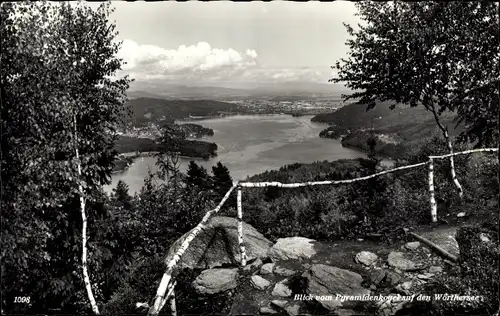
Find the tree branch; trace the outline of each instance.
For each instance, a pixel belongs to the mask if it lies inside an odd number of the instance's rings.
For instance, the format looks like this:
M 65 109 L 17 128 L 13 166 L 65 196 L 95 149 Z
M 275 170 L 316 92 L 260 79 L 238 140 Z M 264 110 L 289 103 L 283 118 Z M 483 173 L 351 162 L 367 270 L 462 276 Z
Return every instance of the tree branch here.
M 484 84 L 477 86 L 473 88 L 468 89 L 461 94 L 458 94 L 449 101 L 451 103 L 457 101 L 457 99 L 466 97 L 468 95 L 473 92 L 486 87 L 492 84 L 499 83 L 500 81 L 500 77 L 498 77 Z
M 433 114 L 436 122 L 438 126 L 442 131 L 444 137 L 450 154 L 453 154 L 453 146 L 448 133 L 448 128 L 442 125 L 439 119 L 439 117 L 435 109 L 434 104 L 431 104 L 431 111 Z M 453 156 L 450 156 L 449 161 L 450 159 L 450 166 L 452 179 L 455 185 L 459 191 L 459 194 L 460 198 L 463 198 L 463 189 L 460 183 L 457 178 L 456 173 Z
M 439 246 L 427 239 L 416 234 L 412 232 L 408 233 L 416 239 L 427 245 L 433 249 L 440 255 L 445 258 L 453 262 L 457 262 L 458 258 L 455 256 L 451 254 Z

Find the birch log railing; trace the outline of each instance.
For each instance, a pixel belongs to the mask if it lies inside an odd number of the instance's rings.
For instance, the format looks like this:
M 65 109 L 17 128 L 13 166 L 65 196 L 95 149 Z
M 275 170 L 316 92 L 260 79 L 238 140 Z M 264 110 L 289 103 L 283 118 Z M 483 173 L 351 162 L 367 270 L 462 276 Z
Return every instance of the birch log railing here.
M 428 165 L 428 189 L 429 191 L 431 222 L 437 222 L 437 206 L 435 198 L 434 181 L 434 161 L 451 157 L 481 152 L 498 152 L 499 148 L 484 148 L 480 149 L 475 149 L 438 156 L 429 156 L 428 161 L 387 170 L 367 176 L 347 180 L 323 181 L 315 181 L 300 183 L 262 182 L 237 182 L 230 188 L 216 208 L 207 212 L 201 221 L 192 231 L 183 242 L 173 257 L 168 264 L 157 291 L 153 305 L 149 310 L 148 315 L 157 315 L 169 299 L 172 315 L 176 316 L 177 312 L 175 301 L 174 289 L 176 281 L 172 279 L 172 272 L 191 242 L 200 232 L 211 216 L 219 211 L 227 200 L 232 192 L 237 189 L 238 238 L 240 253 L 240 263 L 243 268 L 246 264 L 246 253 L 243 238 L 242 188 L 261 188 L 265 187 L 294 188 L 322 185 L 330 185 L 347 184 L 367 180 L 379 176 L 407 169 L 417 168 Z

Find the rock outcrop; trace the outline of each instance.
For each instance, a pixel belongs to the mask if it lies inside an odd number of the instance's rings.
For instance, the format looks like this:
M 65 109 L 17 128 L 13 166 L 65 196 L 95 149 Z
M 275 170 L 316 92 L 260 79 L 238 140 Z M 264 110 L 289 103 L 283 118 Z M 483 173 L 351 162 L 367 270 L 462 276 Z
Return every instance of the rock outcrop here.
M 289 314 L 287 315 L 294 316 L 299 315 L 300 308 L 300 304 L 297 302 L 292 302 L 284 300 L 272 300 L 271 304 L 278 307 L 283 310 L 284 310 Z
M 375 254 L 371 252 L 367 251 L 362 251 L 355 256 L 355 260 L 357 263 L 361 263 L 365 265 L 366 266 L 370 266 L 376 263 L 378 256 Z
M 315 246 L 316 241 L 312 239 L 301 237 L 292 237 L 288 238 L 281 238 L 273 245 L 269 251 L 268 256 L 274 262 L 278 261 L 293 260 L 309 259 L 316 253 Z
M 290 288 L 285 284 L 287 280 L 286 279 L 282 281 L 277 283 L 273 289 L 271 295 L 275 296 L 284 297 L 288 297 L 292 295 L 292 292 Z
M 237 282 L 238 278 L 238 269 L 209 269 L 203 271 L 195 280 L 193 283 L 193 286 L 198 293 L 203 294 L 214 294 L 222 292 L 227 290 L 236 288 L 238 284 Z
M 260 276 L 256 275 L 255 275 L 251 277 L 251 283 L 256 289 L 260 290 L 264 290 L 270 286 L 271 284 L 271 282 Z
M 420 247 L 420 242 L 416 241 L 414 242 L 410 242 L 406 243 L 404 247 L 409 250 L 415 250 Z
M 304 275 L 308 280 L 308 286 L 307 291 L 310 295 L 331 297 L 333 299 L 319 300 L 319 303 L 329 310 L 335 310 L 347 304 L 336 299 L 336 295 L 365 295 L 370 294 L 370 290 L 363 287 L 362 284 L 363 279 L 360 274 L 347 270 L 322 264 L 314 264 Z
M 182 257 L 177 267 L 182 268 L 199 268 L 204 269 L 222 266 L 224 264 L 236 264 L 240 262 L 240 254 L 237 229 L 238 222 L 236 218 L 218 216 L 212 218 L 198 235 L 192 242 Z M 266 257 L 272 243 L 254 228 L 250 224 L 243 223 L 244 241 L 246 250 L 247 260 Z M 190 234 L 192 230 L 185 234 L 172 245 L 164 262 L 168 263 L 175 254 L 182 243 Z
M 388 259 L 388 263 L 391 267 L 404 271 L 413 270 L 417 268 L 417 265 L 412 261 L 406 258 L 404 253 L 394 251 L 389 254 Z
M 260 274 L 265 275 L 274 273 L 273 272 L 275 263 L 267 263 L 263 265 L 262 266 L 260 270 Z
M 227 217 L 214 217 L 203 229 L 184 254 L 178 267 L 206 269 L 191 283 L 196 291 L 204 297 L 227 291 L 231 302 L 229 306 L 231 315 L 269 315 L 274 314 L 296 316 L 329 311 L 342 316 L 367 315 L 376 315 L 393 316 L 410 302 L 394 300 L 371 302 L 366 302 L 358 298 L 369 294 L 389 296 L 394 299 L 400 295 L 412 295 L 423 290 L 423 285 L 432 280 L 437 274 L 446 273 L 443 268 L 444 261 L 418 242 L 411 242 L 397 245 L 398 249 L 389 249 L 390 253 L 377 248 L 371 252 L 360 248 L 352 249 L 343 248 L 302 237 L 280 238 L 274 245 L 254 228 L 244 222 L 244 240 L 247 252 L 247 266 L 241 269 L 236 219 Z M 171 259 L 180 245 L 190 233 L 187 233 L 173 244 L 165 261 Z M 335 253 L 339 248 L 343 257 Z M 449 243 L 450 237 L 443 242 Z M 343 300 L 336 296 L 341 295 Z

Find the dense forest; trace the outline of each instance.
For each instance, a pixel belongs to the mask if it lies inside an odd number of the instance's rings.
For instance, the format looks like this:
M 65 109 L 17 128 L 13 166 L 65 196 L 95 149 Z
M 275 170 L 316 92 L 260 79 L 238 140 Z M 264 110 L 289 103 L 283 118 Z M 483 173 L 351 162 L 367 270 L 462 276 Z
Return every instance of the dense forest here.
M 123 136 L 119 136 L 115 144 L 115 149 L 118 153 L 141 152 L 153 152 L 160 151 L 161 145 L 154 140 L 145 138 L 139 138 Z M 217 144 L 203 141 L 181 139 L 180 141 L 179 151 L 182 156 L 190 157 L 207 158 L 217 156 Z
M 136 303 L 151 301 L 165 267 L 164 258 L 172 243 L 198 223 L 207 211 L 214 208 L 233 183 L 229 169 L 220 163 L 209 171 L 192 162 L 185 174 L 179 172 L 178 159 L 183 140 L 170 126 L 163 126 L 162 135 L 158 140 L 157 173 L 150 173 L 138 195 L 130 196 L 126 183 L 120 182 L 111 195 L 104 194 L 103 185 L 109 184 L 116 154 L 117 129 L 126 121 L 126 92 L 131 81 L 129 77 L 116 78 L 124 63 L 116 56 L 120 46 L 114 24 L 110 20 L 110 3 L 104 3 L 95 11 L 84 3 L 2 2 L 0 14 L 1 28 L 1 118 L 2 134 L 1 177 L 2 181 L 1 264 L 1 314 L 101 314 L 114 315 L 137 314 Z M 499 61 L 500 40 L 497 4 L 492 2 L 358 2 L 357 7 L 366 24 L 357 30 L 348 27 L 350 56 L 337 65 L 340 81 L 346 81 L 355 93 L 345 98 L 361 98 L 360 113 L 371 107 L 374 114 L 383 107 L 377 100 L 408 104 L 416 109 L 430 111 L 438 129 L 407 149 L 396 165 L 427 161 L 429 155 L 437 155 L 474 147 L 498 147 Z M 398 172 L 355 184 L 291 190 L 257 189 L 244 193 L 245 220 L 271 239 L 296 235 L 330 241 L 363 237 L 373 232 L 384 233 L 381 242 L 394 240 L 406 226 L 429 225 L 427 170 L 422 168 Z M 460 227 L 457 237 L 461 255 L 456 266 L 429 285 L 428 293 L 464 293 L 483 296 L 485 300 L 473 304 L 433 300 L 424 310 L 432 315 L 492 314 L 498 310 L 499 283 L 498 182 L 499 165 L 497 154 L 479 154 L 435 161 L 436 191 L 440 212 L 453 214 L 462 211 L 488 219 L 483 223 Z M 366 141 L 368 159 L 291 165 L 255 176 L 249 180 L 296 181 L 351 178 L 383 170 L 377 150 L 378 139 L 373 131 Z M 178 271 L 176 293 L 179 310 L 186 314 L 219 315 L 228 297 L 216 296 L 200 300 L 190 285 L 195 272 Z M 136 112 L 135 122 L 140 122 L 144 116 L 173 118 L 177 110 L 162 111 L 164 105 L 176 105 L 183 114 L 202 115 L 230 110 L 229 104 L 212 101 L 199 101 L 199 111 L 188 110 L 181 101 L 139 99 L 143 110 Z M 327 118 L 347 127 L 372 126 L 361 114 Z M 465 125 L 455 140 L 443 125 L 451 112 Z M 236 199 L 233 194 L 221 211 L 221 215 L 234 216 Z M 198 154 L 195 141 L 188 141 L 187 152 Z M 405 121 L 416 134 L 422 128 L 409 119 Z M 479 233 L 489 234 L 490 243 L 478 242 Z M 373 121 L 373 128 L 385 133 L 384 126 Z M 207 144 L 204 151 L 216 151 L 216 144 Z M 397 109 L 380 116 L 399 115 Z M 446 50 L 431 48 L 446 43 Z M 392 33 L 392 26 L 401 27 Z

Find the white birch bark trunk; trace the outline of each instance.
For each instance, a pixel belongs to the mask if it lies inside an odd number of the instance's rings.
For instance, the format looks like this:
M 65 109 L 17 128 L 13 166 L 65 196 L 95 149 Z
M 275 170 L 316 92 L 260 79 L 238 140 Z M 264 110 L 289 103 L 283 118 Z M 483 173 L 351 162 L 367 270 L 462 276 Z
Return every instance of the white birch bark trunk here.
M 167 291 L 167 293 L 165 297 L 161 303 L 160 310 L 162 309 L 167 301 L 167 299 L 168 301 L 173 294 L 174 296 L 175 287 L 177 283 L 177 281 L 174 281 L 169 287 Z
M 460 198 L 463 198 L 463 189 L 460 183 L 457 178 L 454 161 L 454 157 L 450 156 L 449 160 L 450 160 L 451 175 L 454 183 L 457 188 L 458 189 Z M 448 149 L 451 155 L 452 154 L 453 154 L 453 148 L 452 143 L 449 137 L 447 130 L 445 128 L 444 132 L 444 136 L 447 143 Z
M 175 290 L 173 289 L 171 296 L 170 304 L 171 312 L 172 316 L 177 316 L 176 300 L 175 295 Z
M 437 222 L 437 206 L 435 198 L 434 183 L 434 167 L 433 160 L 431 157 L 429 160 L 429 172 L 428 176 L 429 186 L 430 199 L 431 213 L 431 220 L 433 223 Z
M 244 267 L 246 266 L 246 254 L 245 247 L 243 241 L 243 220 L 242 215 L 243 217 L 242 208 L 242 192 L 241 187 L 238 187 L 237 194 L 237 204 L 238 226 L 238 238 L 240 250 L 241 262 L 241 266 Z
M 82 171 L 81 170 L 81 163 L 79 155 L 78 144 L 78 139 L 76 125 L 76 115 L 74 118 L 75 148 L 77 164 L 78 178 L 79 183 L 78 187 L 80 195 L 80 208 L 82 219 L 82 269 L 85 286 L 92 309 L 95 314 L 99 315 L 99 310 L 92 291 L 88 270 L 87 261 L 87 220 L 85 208 L 85 204 L 84 191 L 81 182 Z
M 432 112 L 434 116 L 436 122 L 439 128 L 442 132 L 446 142 L 450 154 L 449 158 L 450 162 L 450 166 L 452 179 L 459 192 L 459 195 L 462 200 L 463 196 L 463 190 L 461 185 L 457 178 L 456 174 L 454 161 L 453 148 L 448 132 L 447 127 L 441 124 L 439 117 L 435 110 L 434 105 L 432 108 Z

